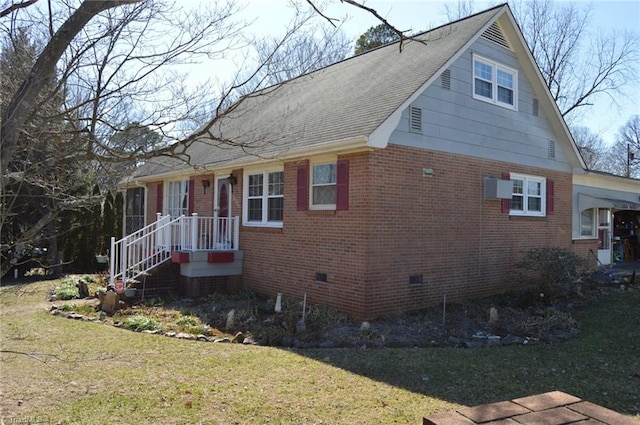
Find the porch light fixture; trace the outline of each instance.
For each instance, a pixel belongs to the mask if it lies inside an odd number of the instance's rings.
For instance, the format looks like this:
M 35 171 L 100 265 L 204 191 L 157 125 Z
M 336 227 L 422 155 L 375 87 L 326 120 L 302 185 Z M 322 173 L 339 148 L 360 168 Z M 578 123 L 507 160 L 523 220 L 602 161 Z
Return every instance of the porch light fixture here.
M 210 187 L 210 181 L 207 179 L 203 179 L 201 182 L 203 187 L 203 191 L 205 195 L 207 192 L 207 188 Z
M 236 176 L 232 173 L 231 173 L 228 178 L 229 181 L 231 185 L 236 185 L 237 183 L 237 176 Z

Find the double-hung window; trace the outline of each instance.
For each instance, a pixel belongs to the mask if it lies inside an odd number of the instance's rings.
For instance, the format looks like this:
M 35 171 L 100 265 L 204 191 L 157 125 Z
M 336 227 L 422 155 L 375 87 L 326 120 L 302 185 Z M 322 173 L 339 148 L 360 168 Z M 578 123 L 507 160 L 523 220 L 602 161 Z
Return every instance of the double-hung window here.
M 312 165 L 311 182 L 311 189 L 312 193 L 311 200 L 311 209 L 336 209 L 337 167 L 335 162 L 331 163 L 321 163 Z
M 511 174 L 510 179 L 513 183 L 513 188 L 512 197 L 510 203 L 510 215 L 535 216 L 546 216 L 546 179 L 542 177 L 515 174 Z
M 511 109 L 517 109 L 517 71 L 495 62 L 473 54 L 473 97 L 476 99 L 496 104 Z
M 596 209 L 587 209 L 580 212 L 580 237 L 595 237 L 596 223 Z
M 189 180 L 179 180 L 177 181 L 170 181 L 167 185 L 167 213 L 172 217 L 177 217 L 188 214 L 188 196 Z
M 249 171 L 245 180 L 243 218 L 244 225 L 252 226 L 281 227 L 283 221 L 284 199 L 284 172 L 280 169 L 255 172 Z

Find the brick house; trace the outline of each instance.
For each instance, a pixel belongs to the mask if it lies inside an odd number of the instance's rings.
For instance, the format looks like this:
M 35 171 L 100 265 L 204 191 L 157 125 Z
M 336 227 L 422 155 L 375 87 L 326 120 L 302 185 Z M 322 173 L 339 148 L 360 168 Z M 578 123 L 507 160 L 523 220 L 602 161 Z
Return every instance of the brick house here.
M 515 289 L 513 267 L 527 248 L 546 246 L 572 248 L 575 237 L 573 175 L 584 171 L 584 163 L 526 45 L 508 5 L 501 5 L 419 35 L 415 40 L 387 45 L 242 98 L 210 130 L 187 148 L 188 162 L 164 158 L 147 163 L 127 180 L 127 239 L 112 246 L 112 280 L 137 276 L 135 264 L 156 265 L 170 260 L 180 268 L 177 289 L 188 295 L 201 295 L 216 288 L 239 285 L 267 294 L 281 293 L 333 306 L 358 318 L 373 318 L 388 312 L 414 309 L 446 300 L 457 300 Z M 579 240 L 582 250 L 598 245 L 594 238 Z M 233 140 L 234 147 L 215 140 Z

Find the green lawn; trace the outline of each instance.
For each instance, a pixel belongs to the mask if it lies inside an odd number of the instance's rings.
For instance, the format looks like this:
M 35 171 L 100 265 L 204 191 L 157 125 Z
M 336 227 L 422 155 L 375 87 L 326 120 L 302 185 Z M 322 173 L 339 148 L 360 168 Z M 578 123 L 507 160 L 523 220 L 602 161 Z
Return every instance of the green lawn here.
M 575 316 L 581 324 L 580 336 L 564 344 L 523 346 L 473 350 L 452 348 L 363 350 L 339 349 L 298 351 L 268 347 L 195 342 L 133 332 L 113 327 L 48 315 L 47 295 L 55 281 L 0 287 L 0 408 L 0 423 L 17 423 L 108 424 L 243 424 L 247 423 L 296 424 L 366 424 L 380 423 L 419 424 L 423 416 L 464 405 L 472 405 L 509 399 L 558 389 L 631 416 L 640 415 L 640 289 L 610 295 L 580 311 Z

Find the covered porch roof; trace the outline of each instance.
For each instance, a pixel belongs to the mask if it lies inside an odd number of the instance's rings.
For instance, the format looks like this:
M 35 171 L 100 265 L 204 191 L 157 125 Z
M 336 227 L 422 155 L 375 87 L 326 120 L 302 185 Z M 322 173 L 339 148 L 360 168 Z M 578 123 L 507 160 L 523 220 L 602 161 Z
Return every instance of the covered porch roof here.
M 622 210 L 631 210 L 640 211 L 640 203 L 635 202 L 623 199 L 619 199 L 593 196 L 585 193 L 578 193 L 578 202 L 579 210 L 582 211 L 593 208 L 608 208 Z

